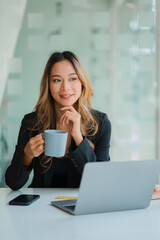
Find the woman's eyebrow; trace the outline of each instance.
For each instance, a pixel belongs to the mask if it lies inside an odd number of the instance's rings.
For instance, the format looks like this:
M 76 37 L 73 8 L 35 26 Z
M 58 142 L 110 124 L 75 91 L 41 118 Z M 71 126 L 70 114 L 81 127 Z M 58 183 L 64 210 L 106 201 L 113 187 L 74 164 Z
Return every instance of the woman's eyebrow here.
M 75 73 L 71 73 L 68 75 L 78 75 Z
M 62 77 L 59 75 L 53 75 L 50 77 Z
M 50 77 L 61 77 L 61 75 L 53 75 Z M 78 75 L 75 73 L 72 73 L 68 74 L 69 76 L 72 75 Z

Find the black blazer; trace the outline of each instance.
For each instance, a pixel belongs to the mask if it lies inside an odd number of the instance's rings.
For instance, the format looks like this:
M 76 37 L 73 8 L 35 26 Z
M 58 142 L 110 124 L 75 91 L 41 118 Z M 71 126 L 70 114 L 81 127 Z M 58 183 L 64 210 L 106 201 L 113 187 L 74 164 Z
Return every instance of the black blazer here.
M 33 159 L 32 163 L 26 171 L 22 163 L 23 156 L 24 152 L 24 148 L 27 143 L 31 137 L 36 136 L 39 132 L 31 130 L 36 120 L 37 115 L 36 112 L 33 112 L 24 116 L 19 133 L 18 140 L 14 154 L 11 164 L 6 171 L 5 176 L 6 183 L 11 189 L 16 190 L 22 187 L 27 182 L 30 173 L 33 168 L 34 174 L 33 179 L 31 185 L 28 187 L 72 187 L 79 187 L 80 182 L 83 170 L 85 163 L 89 162 L 102 161 L 110 161 L 109 152 L 111 132 L 111 124 L 106 114 L 95 110 L 93 110 L 97 121 L 98 121 L 98 131 L 94 137 L 87 138 L 94 143 L 95 149 L 93 150 L 90 146 L 85 136 L 82 142 L 77 148 L 74 141 L 72 137 L 71 144 L 69 148 L 68 158 L 66 158 L 66 185 L 59 186 L 58 182 L 53 185 L 53 175 L 56 176 L 54 161 L 58 161 L 58 158 L 52 158 L 52 166 L 47 170 L 40 164 L 40 160 L 39 158 L 44 156 L 44 153 L 40 156 Z

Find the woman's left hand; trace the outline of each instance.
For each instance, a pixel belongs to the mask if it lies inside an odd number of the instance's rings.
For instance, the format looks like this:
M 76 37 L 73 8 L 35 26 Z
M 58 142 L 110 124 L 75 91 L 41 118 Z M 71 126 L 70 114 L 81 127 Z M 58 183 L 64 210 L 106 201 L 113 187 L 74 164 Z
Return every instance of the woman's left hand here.
M 81 144 L 80 143 L 84 140 L 83 139 L 80 126 L 81 122 L 81 115 L 75 110 L 73 106 L 68 106 L 70 107 L 65 107 L 61 108 L 62 111 L 66 111 L 65 112 L 62 116 L 60 120 L 64 126 L 64 124 L 69 124 L 71 136 L 73 137 L 75 142 L 77 146 Z

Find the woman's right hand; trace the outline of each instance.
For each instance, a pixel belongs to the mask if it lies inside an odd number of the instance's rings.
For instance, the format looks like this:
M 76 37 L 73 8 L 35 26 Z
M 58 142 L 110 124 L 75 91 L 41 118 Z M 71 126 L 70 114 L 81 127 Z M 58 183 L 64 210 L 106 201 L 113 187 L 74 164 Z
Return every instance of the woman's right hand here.
M 23 165 L 25 166 L 29 166 L 31 163 L 33 158 L 36 157 L 37 157 L 44 152 L 44 140 L 43 135 L 39 135 L 41 134 L 37 135 L 29 140 L 29 141 L 26 145 L 24 149 Z

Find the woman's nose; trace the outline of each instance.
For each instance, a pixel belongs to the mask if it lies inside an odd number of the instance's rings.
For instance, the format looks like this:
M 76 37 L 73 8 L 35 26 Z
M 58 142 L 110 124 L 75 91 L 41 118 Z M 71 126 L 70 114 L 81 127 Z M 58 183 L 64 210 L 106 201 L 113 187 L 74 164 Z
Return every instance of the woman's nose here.
M 64 91 L 65 89 L 65 91 L 69 89 L 70 89 L 70 83 L 67 81 L 63 81 L 62 84 L 62 86 L 61 86 Z

